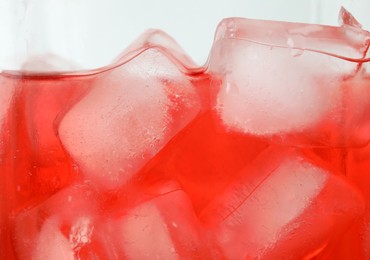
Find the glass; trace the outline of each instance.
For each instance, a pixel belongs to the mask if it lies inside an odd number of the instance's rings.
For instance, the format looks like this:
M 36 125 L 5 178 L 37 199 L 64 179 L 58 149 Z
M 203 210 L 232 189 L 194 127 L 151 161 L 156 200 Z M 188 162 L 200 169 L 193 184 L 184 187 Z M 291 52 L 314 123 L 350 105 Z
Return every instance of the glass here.
M 95 11 L 111 10 L 112 6 L 96 1 L 91 2 L 93 12 L 77 14 L 85 19 L 73 20 L 73 4 L 67 1 L 62 6 L 56 1 L 16 1 L 5 4 L 18 6 L 14 25 L 4 43 L 11 51 L 2 54 L 0 80 L 0 227 L 0 256 L 5 259 L 312 259 L 369 259 L 369 225 L 370 177 L 369 112 L 370 108 L 369 53 L 370 36 L 346 10 L 341 10 L 339 27 L 309 24 L 255 20 L 243 18 L 226 18 L 219 23 L 207 63 L 202 67 L 193 61 L 172 37 L 159 30 L 148 30 L 117 55 L 117 46 L 123 47 L 118 37 L 114 40 L 103 37 L 119 29 L 103 22 L 95 27 L 90 24 Z M 297 12 L 289 19 L 322 19 L 322 12 L 300 17 Z M 325 10 L 319 1 L 308 1 L 304 5 L 312 10 Z M 110 13 L 114 19 L 131 10 L 118 8 Z M 90 39 L 92 29 L 103 33 Z M 72 17 L 62 24 L 59 17 Z

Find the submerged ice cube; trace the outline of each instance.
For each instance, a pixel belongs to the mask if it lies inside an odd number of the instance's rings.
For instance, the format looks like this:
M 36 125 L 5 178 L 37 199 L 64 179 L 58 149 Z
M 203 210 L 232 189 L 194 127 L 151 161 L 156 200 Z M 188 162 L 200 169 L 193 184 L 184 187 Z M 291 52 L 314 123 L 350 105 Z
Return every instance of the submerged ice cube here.
M 59 259 L 74 260 L 74 253 L 70 244 L 68 240 L 62 233 L 58 224 L 52 219 L 48 219 L 44 224 L 41 229 L 39 234 L 36 238 L 36 246 L 34 250 L 31 255 L 31 259 L 39 260 L 46 259 Z
M 69 187 L 57 193 L 45 201 L 32 208 L 23 210 L 15 215 L 12 220 L 13 224 L 12 238 L 14 243 L 15 252 L 17 259 L 79 259 L 81 249 L 90 245 L 94 231 L 95 225 L 101 213 L 99 210 L 100 206 L 98 197 L 96 192 L 88 186 L 83 184 L 78 184 Z
M 261 155 L 253 164 L 246 168 L 243 177 L 232 185 L 202 212 L 201 219 L 215 235 L 219 244 L 223 249 L 226 257 L 230 259 L 302 259 L 309 256 L 313 257 L 321 253 L 331 241 L 346 230 L 354 219 L 362 213 L 363 203 L 357 191 L 342 179 L 311 164 L 293 151 L 284 151 L 271 149 Z
M 362 120 L 365 111 L 370 111 L 369 92 L 369 80 L 361 71 L 361 63 L 349 60 L 360 61 L 366 53 L 370 40 L 369 32 L 360 30 L 354 35 L 347 32 L 354 27 L 334 27 L 281 22 L 261 21 L 238 18 L 230 18 L 222 21 L 218 28 L 209 63 L 209 71 L 214 77 L 213 91 L 216 91 L 217 98 L 215 106 L 218 114 L 228 128 L 245 133 L 266 137 L 274 137 L 281 142 L 293 144 L 328 145 L 361 145 L 369 141 L 369 137 L 356 138 L 356 129 L 352 126 L 358 123 L 360 129 L 369 130 L 370 125 Z M 366 102 L 356 102 L 364 96 L 368 98 Z
M 124 184 L 147 162 L 180 130 L 196 116 L 200 109 L 199 98 L 191 82 L 167 56 L 166 52 L 157 48 L 150 48 L 122 64 L 98 75 L 89 92 L 74 106 L 68 111 L 62 120 L 58 130 L 61 142 L 79 167 L 85 178 L 104 188 L 114 189 Z
M 133 208 L 129 209 L 126 214 L 119 217 L 115 217 L 107 222 L 106 228 L 108 236 L 111 240 L 111 251 L 120 259 L 212 259 L 209 257 L 217 257 L 217 250 L 214 248 L 206 248 L 209 242 L 203 234 L 199 221 L 196 217 L 189 200 L 185 193 L 181 190 L 177 190 L 162 195 L 148 201 L 142 203 Z

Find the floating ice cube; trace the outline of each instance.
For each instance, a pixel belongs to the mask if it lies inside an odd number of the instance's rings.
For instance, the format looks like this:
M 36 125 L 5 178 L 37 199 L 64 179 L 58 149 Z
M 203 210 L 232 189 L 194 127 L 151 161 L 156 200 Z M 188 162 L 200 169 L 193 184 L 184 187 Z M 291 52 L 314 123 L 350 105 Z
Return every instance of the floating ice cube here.
M 301 259 L 315 252 L 320 253 L 331 240 L 335 238 L 348 228 L 352 221 L 362 213 L 363 207 L 362 201 L 356 190 L 340 178 L 313 165 L 292 151 L 285 152 L 280 150 L 276 151 L 272 149 L 263 154 L 256 162 L 246 169 L 243 177 L 232 185 L 202 213 L 201 219 L 215 234 L 228 259 L 253 259 L 257 258 L 270 259 L 286 259 L 290 257 L 296 259 Z
M 119 62 L 122 58 L 133 57 L 139 53 L 149 48 L 156 48 L 166 50 L 168 57 L 172 59 L 178 63 L 182 70 L 187 70 L 184 72 L 197 72 L 203 69 L 196 65 L 194 61 L 188 56 L 177 42 L 170 36 L 164 32 L 159 30 L 151 29 L 144 33 L 135 41 L 126 48 L 120 56 L 122 57 L 117 60 Z
M 293 23 L 262 21 L 243 19 L 231 18 L 223 21 L 219 26 L 210 58 L 209 69 L 215 79 L 216 84 L 222 82 L 220 86 L 214 85 L 214 90 L 218 91 L 216 106 L 216 110 L 226 126 L 231 129 L 260 136 L 283 135 L 294 133 L 300 133 L 317 126 L 329 117 L 338 132 L 343 121 L 349 120 L 344 112 L 347 108 L 343 100 L 350 97 L 351 89 L 346 92 L 341 86 L 346 78 L 352 77 L 358 72 L 358 63 L 348 61 L 337 56 L 345 57 L 349 59 L 362 59 L 369 43 L 369 34 L 364 31 L 357 32 L 357 37 L 350 37 L 344 28 Z M 325 140 L 310 140 L 317 142 L 325 142 Z M 365 87 L 362 92 L 367 93 Z
M 92 181 L 97 185 L 109 189 L 114 189 L 123 185 L 147 162 L 183 127 L 193 119 L 200 109 L 199 99 L 191 82 L 166 55 L 164 51 L 153 48 L 147 50 L 126 63 L 110 70 L 100 74 L 85 97 L 68 111 L 62 120 L 58 131 L 62 143 L 80 168 L 86 179 Z

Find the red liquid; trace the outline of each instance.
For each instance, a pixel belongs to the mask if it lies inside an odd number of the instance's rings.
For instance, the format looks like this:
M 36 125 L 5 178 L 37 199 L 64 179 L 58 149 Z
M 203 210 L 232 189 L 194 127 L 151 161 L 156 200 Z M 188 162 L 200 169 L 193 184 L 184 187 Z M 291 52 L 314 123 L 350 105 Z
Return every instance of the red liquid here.
M 217 257 L 256 256 L 265 250 L 267 259 L 290 256 L 303 257 L 323 255 L 339 242 L 354 220 L 362 218 L 362 201 L 351 181 L 347 184 L 345 179 L 336 180 L 334 173 L 342 174 L 341 165 L 337 165 L 338 159 L 346 163 L 348 178 L 358 182 L 357 186 L 366 193 L 368 188 L 366 174 L 368 161 L 366 150 L 357 149 L 344 152 L 349 153 L 347 161 L 343 161 L 340 152 L 317 149 L 316 154 L 330 157 L 314 156 L 302 149 L 303 160 L 317 165 L 318 183 L 308 184 L 303 176 L 285 187 L 297 195 L 279 195 L 284 190 L 271 190 L 271 195 L 260 193 L 269 191 L 260 183 L 271 181 L 270 187 L 288 185 L 282 176 L 273 178 L 276 158 L 290 157 L 278 149 L 267 155 L 264 151 L 270 146 L 266 140 L 227 131 L 211 111 L 201 112 L 163 147 L 130 182 L 110 192 L 92 181 L 87 182 L 85 177 L 63 146 L 58 136 L 58 125 L 74 104 L 88 95 L 96 76 L 72 76 L 68 77 L 46 76 L 23 77 L 3 75 L 2 87 L 11 89 L 12 100 L 6 113 L 2 133 L 3 141 L 1 170 L 3 177 L 1 184 L 1 223 L 2 257 L 19 259 L 52 257 L 62 253 L 88 260 L 91 256 L 109 259 L 116 257 L 113 252 L 118 252 L 119 258 L 146 256 L 140 254 L 146 250 L 163 257 Z M 270 217 L 288 214 L 289 206 L 284 206 L 291 196 L 299 201 L 289 202 L 303 208 L 283 222 L 274 224 L 277 233 L 291 225 L 295 226 L 294 238 L 275 238 L 276 248 L 268 252 L 268 242 L 258 239 L 264 232 L 263 221 L 260 228 L 252 214 L 261 214 Z M 146 233 L 136 235 L 135 226 L 146 225 L 141 221 L 165 221 L 169 226 L 177 217 L 173 216 L 166 220 L 168 212 L 176 204 L 179 208 L 174 212 L 182 212 L 182 220 L 171 229 L 162 230 L 154 227 Z M 126 225 L 132 228 L 131 235 L 143 240 L 133 248 L 126 248 L 124 244 L 111 242 Z M 145 244 L 144 237 L 152 235 L 163 242 L 173 244 L 174 252 Z M 203 103 L 207 104 L 207 81 L 193 81 L 199 90 L 197 95 L 203 95 Z M 143 219 L 136 224 L 122 224 L 125 218 L 132 219 L 130 211 L 140 210 Z M 248 232 L 244 236 L 226 243 L 220 236 L 229 232 Z M 305 195 L 299 200 L 299 190 L 293 191 L 296 185 L 306 185 L 312 199 Z M 364 251 L 355 239 L 340 245 L 343 251 L 348 246 Z M 240 231 L 244 221 L 253 221 L 256 231 Z M 187 202 L 171 202 L 171 194 L 177 190 Z M 243 239 L 259 244 L 261 248 L 255 246 L 243 248 L 238 245 Z M 161 206 L 154 211 L 146 206 L 160 199 Z M 71 242 L 78 232 L 85 232 L 86 238 L 76 238 L 79 242 Z M 234 214 L 242 214 L 233 222 L 224 222 Z M 352 237 L 364 229 L 353 226 Z M 248 212 L 247 218 L 242 217 L 244 213 L 236 213 L 243 208 Z M 80 194 L 68 196 L 70 187 Z M 272 210 L 281 203 L 282 212 Z M 309 230 L 308 225 L 316 225 L 317 231 Z M 135 239 L 124 233 L 130 231 L 122 231 L 126 239 Z M 306 247 L 306 238 L 314 242 Z M 225 226 L 229 231 L 216 232 Z M 211 217 L 210 208 L 218 213 Z M 265 213 L 258 213 L 265 207 Z M 276 202 L 266 202 L 272 198 Z M 341 218 L 336 211 L 342 212 Z
M 3 175 L 1 183 L 1 241 L 5 241 L 6 248 L 0 251 L 5 253 L 4 258 L 12 256 L 13 250 L 10 244 L 10 226 L 9 219 L 13 214 L 47 199 L 53 194 L 70 184 L 77 177 L 72 163 L 60 143 L 55 130 L 56 122 L 69 106 L 85 92 L 90 81 L 89 77 L 81 78 L 46 77 L 26 78 L 16 76 L 2 75 L 2 88 L 9 89 L 11 94 L 9 105 L 5 114 L 1 134 L 1 159 L 0 171 Z

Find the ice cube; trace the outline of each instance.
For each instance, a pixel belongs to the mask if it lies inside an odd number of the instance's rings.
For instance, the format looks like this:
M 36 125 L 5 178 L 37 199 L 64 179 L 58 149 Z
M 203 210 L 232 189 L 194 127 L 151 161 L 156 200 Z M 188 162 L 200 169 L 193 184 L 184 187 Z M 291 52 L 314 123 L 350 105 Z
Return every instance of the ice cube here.
M 366 208 L 363 216 L 355 221 L 355 222 L 347 232 L 338 238 L 337 242 L 331 246 L 332 248 L 331 252 L 333 259 L 368 259 L 370 256 L 370 231 L 369 227 L 370 221 L 370 178 L 369 174 L 370 164 L 370 145 L 364 146 L 366 147 L 347 149 L 342 148 L 340 149 L 319 148 L 311 149 L 305 149 L 305 156 L 311 160 L 321 164 L 323 167 L 331 169 L 332 172 L 339 175 L 343 175 L 361 191 L 366 203 Z
M 227 258 L 232 259 L 253 259 L 257 258 L 270 259 L 302 259 L 312 254 L 316 255 L 323 251 L 330 240 L 335 238 L 348 228 L 352 221 L 362 213 L 363 207 L 363 201 L 356 189 L 342 179 L 311 164 L 293 151 L 281 151 L 273 148 L 262 154 L 250 167 L 246 168 L 243 177 L 232 185 L 201 214 L 201 220 L 213 231 Z
M 99 216 L 100 203 L 96 192 L 88 186 L 83 184 L 76 184 L 57 193 L 45 201 L 32 208 L 23 210 L 14 216 L 12 220 L 13 224 L 13 242 L 17 259 L 70 259 L 67 257 L 73 257 L 78 256 L 81 249 L 90 245 L 92 239 L 94 228 Z M 58 255 L 63 256 L 63 258 L 57 258 Z
M 58 224 L 56 220 L 52 219 L 48 219 L 44 224 L 41 229 L 40 233 L 36 240 L 36 246 L 32 254 L 32 259 L 39 260 L 48 259 L 52 260 L 63 259 L 70 260 L 74 260 L 74 253 L 70 244 L 68 240 L 62 233 Z
M 106 228 L 113 247 L 119 259 L 210 259 L 209 257 L 216 257 L 217 248 L 209 249 L 206 247 L 208 243 L 203 234 L 199 222 L 194 213 L 189 200 L 183 191 L 179 190 L 164 194 L 153 199 L 142 203 L 131 209 L 125 214 L 114 218 L 107 222 Z
M 356 226 L 352 228 L 352 232 L 347 237 L 348 239 L 344 238 L 343 244 L 338 244 L 337 251 L 342 252 L 338 249 L 341 245 L 343 251 L 343 248 L 347 249 L 347 253 L 359 247 L 361 248 L 358 254 L 362 255 L 364 259 L 370 258 L 370 177 L 369 173 L 370 165 L 370 144 L 365 146 L 365 147 L 347 150 L 347 155 L 345 159 L 346 171 L 346 176 L 361 190 L 366 202 L 366 209 L 365 214 L 361 220 L 361 222 Z
M 61 142 L 79 167 L 87 180 L 91 180 L 97 185 L 109 189 L 114 189 L 123 185 L 179 131 L 194 118 L 200 109 L 199 99 L 190 81 L 167 56 L 165 50 L 151 48 L 116 68 L 101 73 L 98 77 L 85 97 L 68 111 L 62 120 L 58 130 Z
M 170 36 L 166 33 L 160 30 L 150 29 L 143 33 L 140 37 L 124 50 L 117 62 L 123 59 L 124 60 L 129 57 L 133 57 L 137 55 L 141 52 L 149 48 L 158 48 L 163 50 L 167 50 L 168 57 L 177 63 L 181 69 L 187 72 L 195 73 L 203 70 L 203 68 L 196 65 L 194 61 L 188 56 L 177 42 Z
M 121 235 L 120 240 L 123 245 L 124 255 L 126 255 L 128 259 L 150 259 L 151 257 L 154 259 L 177 259 L 178 255 L 165 223 L 163 221 L 160 214 L 156 208 L 151 205 L 148 205 L 138 208 L 127 217 L 121 224 L 120 229 L 114 230 Z
M 333 132 L 340 131 L 341 123 L 346 120 L 353 123 L 343 111 L 350 109 L 344 100 L 352 98 L 352 88 L 345 90 L 341 87 L 345 78 L 353 77 L 358 69 L 358 63 L 348 61 L 337 56 L 345 57 L 349 59 L 362 59 L 368 45 L 369 39 L 369 34 L 362 30 L 357 37 L 349 37 L 343 28 L 325 26 L 280 22 L 261 21 L 237 18 L 225 19 L 220 25 L 216 34 L 216 39 L 210 55 L 209 70 L 215 79 L 213 90 L 218 91 L 216 105 L 216 110 L 226 126 L 233 130 L 261 136 L 280 136 L 285 137 L 289 134 L 302 132 L 310 130 L 310 134 L 306 134 L 310 142 L 324 143 Z M 316 137 L 321 132 L 312 128 L 317 126 L 326 119 L 334 125 L 330 133 L 324 136 Z M 367 87 L 362 87 L 361 93 L 367 93 Z M 359 75 L 363 81 L 363 76 Z

